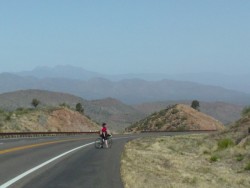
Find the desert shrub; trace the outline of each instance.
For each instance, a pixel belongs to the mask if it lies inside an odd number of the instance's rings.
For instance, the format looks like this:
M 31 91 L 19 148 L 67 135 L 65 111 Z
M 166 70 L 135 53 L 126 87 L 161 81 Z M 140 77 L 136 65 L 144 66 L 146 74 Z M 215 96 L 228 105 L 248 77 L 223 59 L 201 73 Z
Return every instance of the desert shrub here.
M 31 105 L 36 108 L 41 102 L 37 99 L 35 98 L 33 99 L 32 100 Z
M 166 110 L 163 110 L 159 112 L 160 117 L 161 116 L 165 116 L 166 112 Z
M 70 105 L 69 105 L 65 103 L 63 103 L 59 104 L 60 107 L 64 107 L 70 109 Z
M 15 112 L 17 116 L 18 115 L 26 114 L 31 111 L 29 110 L 31 109 L 24 108 L 17 108 Z
M 218 145 L 218 149 L 221 150 L 225 149 L 234 145 L 234 143 L 231 139 L 227 138 L 225 138 L 220 140 L 219 140 L 217 144 Z
M 210 158 L 210 162 L 215 162 L 219 160 L 219 157 L 216 155 L 212 155 Z
M 84 113 L 84 109 L 81 103 L 77 103 L 76 106 L 76 111 L 78 111 L 78 112 L 83 114 Z
M 250 162 L 249 162 L 244 169 L 250 171 Z
M 199 111 L 199 109 L 200 105 L 198 100 L 193 100 L 191 106 L 192 108 Z
M 174 109 L 170 112 L 173 114 L 175 114 L 179 112 L 179 110 L 178 109 Z
M 181 182 L 193 185 L 197 184 L 197 180 L 198 181 L 197 177 L 191 177 L 193 178 L 189 177 L 187 177 L 183 178 L 183 181 Z
M 250 113 L 250 106 L 248 106 L 244 108 L 241 113 L 243 117 L 244 116 L 249 115 Z
M 186 130 L 186 126 L 185 125 L 182 125 L 178 126 L 176 130 L 178 131 L 182 131 Z
M 238 161 L 242 161 L 244 159 L 244 155 L 240 154 L 239 153 L 236 157 L 237 162 Z
M 7 113 L 5 117 L 6 122 L 7 121 L 10 121 L 11 119 L 12 113 Z
M 186 116 L 182 116 L 181 119 L 183 121 L 187 120 L 187 117 Z
M 164 122 L 160 121 L 156 122 L 155 126 L 159 129 L 163 127 L 164 126 Z
M 209 150 L 205 150 L 204 149 L 203 154 L 207 155 L 211 153 Z

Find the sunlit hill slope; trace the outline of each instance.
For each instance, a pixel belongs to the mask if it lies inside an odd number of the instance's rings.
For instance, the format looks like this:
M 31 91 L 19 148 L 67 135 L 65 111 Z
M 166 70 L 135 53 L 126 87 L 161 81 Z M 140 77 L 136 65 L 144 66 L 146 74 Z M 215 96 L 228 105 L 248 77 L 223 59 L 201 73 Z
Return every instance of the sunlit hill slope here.
M 144 131 L 142 130 L 158 131 L 191 130 L 220 130 L 224 129 L 224 125 L 222 123 L 215 119 L 190 107 L 186 105 L 180 104 L 176 104 L 178 105 L 174 105 L 170 106 L 163 110 L 154 113 L 140 121 L 139 121 L 128 128 L 127 131 Z
M 34 109 L 20 109 L 10 112 L 0 111 L 0 132 L 59 132 L 69 132 L 74 131 L 72 132 L 99 131 L 99 126 L 94 122 L 82 114 L 76 111 L 63 107 L 46 107 L 48 108 Z

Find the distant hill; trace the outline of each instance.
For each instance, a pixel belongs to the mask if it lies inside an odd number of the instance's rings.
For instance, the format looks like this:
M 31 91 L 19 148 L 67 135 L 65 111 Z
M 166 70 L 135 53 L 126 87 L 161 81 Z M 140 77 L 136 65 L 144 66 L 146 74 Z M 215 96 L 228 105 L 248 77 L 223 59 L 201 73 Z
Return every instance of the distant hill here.
M 127 104 L 138 104 L 148 102 L 178 100 L 197 100 L 211 102 L 219 101 L 236 104 L 246 105 L 250 104 L 250 94 L 243 93 L 218 87 L 188 82 L 168 80 L 153 81 L 149 81 L 137 79 L 131 79 L 118 81 L 116 82 L 101 78 L 90 79 L 86 81 L 74 79 L 62 78 L 45 78 L 41 79 L 34 77 L 26 76 L 22 76 L 6 73 L 2 73 L 0 76 L 0 93 L 10 92 L 19 90 L 34 89 L 45 90 L 57 92 L 68 93 L 78 96 L 87 100 L 95 100 L 105 98 L 115 98 Z
M 130 126 L 133 123 L 147 116 L 143 113 L 135 109 L 131 106 L 123 103 L 122 102 L 112 98 L 106 98 L 104 99 L 88 101 L 89 102 L 85 103 L 86 109 L 86 114 L 87 114 L 93 119 L 98 122 L 107 122 L 109 127 L 114 130 L 120 131 L 124 131 L 126 127 Z
M 84 110 L 84 114 L 89 117 L 100 125 L 102 122 L 106 122 L 110 128 L 114 131 L 122 131 L 133 122 L 137 121 L 146 115 L 136 110 L 131 106 L 127 105 L 115 99 L 110 98 L 106 98 L 101 100 L 97 100 L 89 101 L 73 95 L 65 93 L 47 91 L 45 90 L 18 90 L 20 91 L 11 92 L 0 94 L 0 109 L 11 111 L 15 110 L 18 108 L 32 108 L 31 101 L 35 98 L 41 102 L 38 107 L 57 107 L 61 105 L 65 105 L 71 107 L 69 108 L 75 109 L 77 103 L 82 103 Z
M 66 104 L 73 108 L 75 108 L 75 107 L 77 103 L 87 103 L 87 101 L 81 98 L 70 94 L 58 92 L 53 92 L 45 90 L 38 90 L 28 89 L 26 90 L 19 90 L 17 91 L 0 94 L 0 108 L 6 110 L 14 110 L 21 107 L 22 108 L 30 108 L 32 107 L 31 103 L 34 98 L 38 99 L 40 102 L 39 106 L 58 106 L 65 103 Z
M 223 130 L 224 128 L 223 124 L 221 123 L 217 120 L 186 105 L 180 104 L 176 104 L 178 105 L 172 105 L 163 110 L 156 112 L 127 128 L 127 131 L 131 132 L 144 131 L 165 131 L 186 130 Z

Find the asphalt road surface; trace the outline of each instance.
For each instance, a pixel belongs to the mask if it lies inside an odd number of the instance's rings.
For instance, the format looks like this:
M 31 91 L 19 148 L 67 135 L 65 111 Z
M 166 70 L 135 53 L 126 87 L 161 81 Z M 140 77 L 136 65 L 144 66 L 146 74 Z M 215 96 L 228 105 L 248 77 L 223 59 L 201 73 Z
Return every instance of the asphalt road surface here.
M 94 146 L 94 142 L 98 135 L 65 136 L 33 138 L 11 139 L 0 139 L 0 188 L 10 187 L 17 188 L 23 187 L 28 188 L 77 188 L 122 188 L 123 184 L 120 175 L 120 161 L 124 145 L 129 141 L 135 138 L 147 136 L 159 136 L 159 133 L 153 134 L 147 134 L 128 135 L 117 135 L 113 136 L 113 146 L 109 149 L 96 149 Z M 184 134 L 182 133 L 163 133 L 166 135 Z
M 9 187 L 45 188 L 49 187 L 53 188 L 62 187 L 66 187 L 107 188 L 113 187 L 118 188 L 123 187 L 120 175 L 120 159 L 125 143 L 135 137 L 131 136 L 113 136 L 113 146 L 109 149 L 96 149 L 94 146 L 94 140 L 98 137 L 85 135 L 86 136 L 64 137 L 33 138 L 13 139 L 6 139 L 0 140 L 0 188 Z

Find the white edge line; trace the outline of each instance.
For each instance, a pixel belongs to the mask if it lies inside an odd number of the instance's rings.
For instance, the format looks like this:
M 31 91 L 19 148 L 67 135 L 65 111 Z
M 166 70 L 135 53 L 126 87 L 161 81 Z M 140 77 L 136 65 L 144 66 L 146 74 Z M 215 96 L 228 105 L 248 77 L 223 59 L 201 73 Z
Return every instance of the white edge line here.
M 29 174 L 37 170 L 54 161 L 72 152 L 87 146 L 95 143 L 93 142 L 86 144 L 73 149 L 63 153 L 43 163 L 23 173 L 12 179 L 1 185 L 0 184 L 0 188 L 6 188 L 11 185 L 18 181 L 19 180 L 23 178 Z

